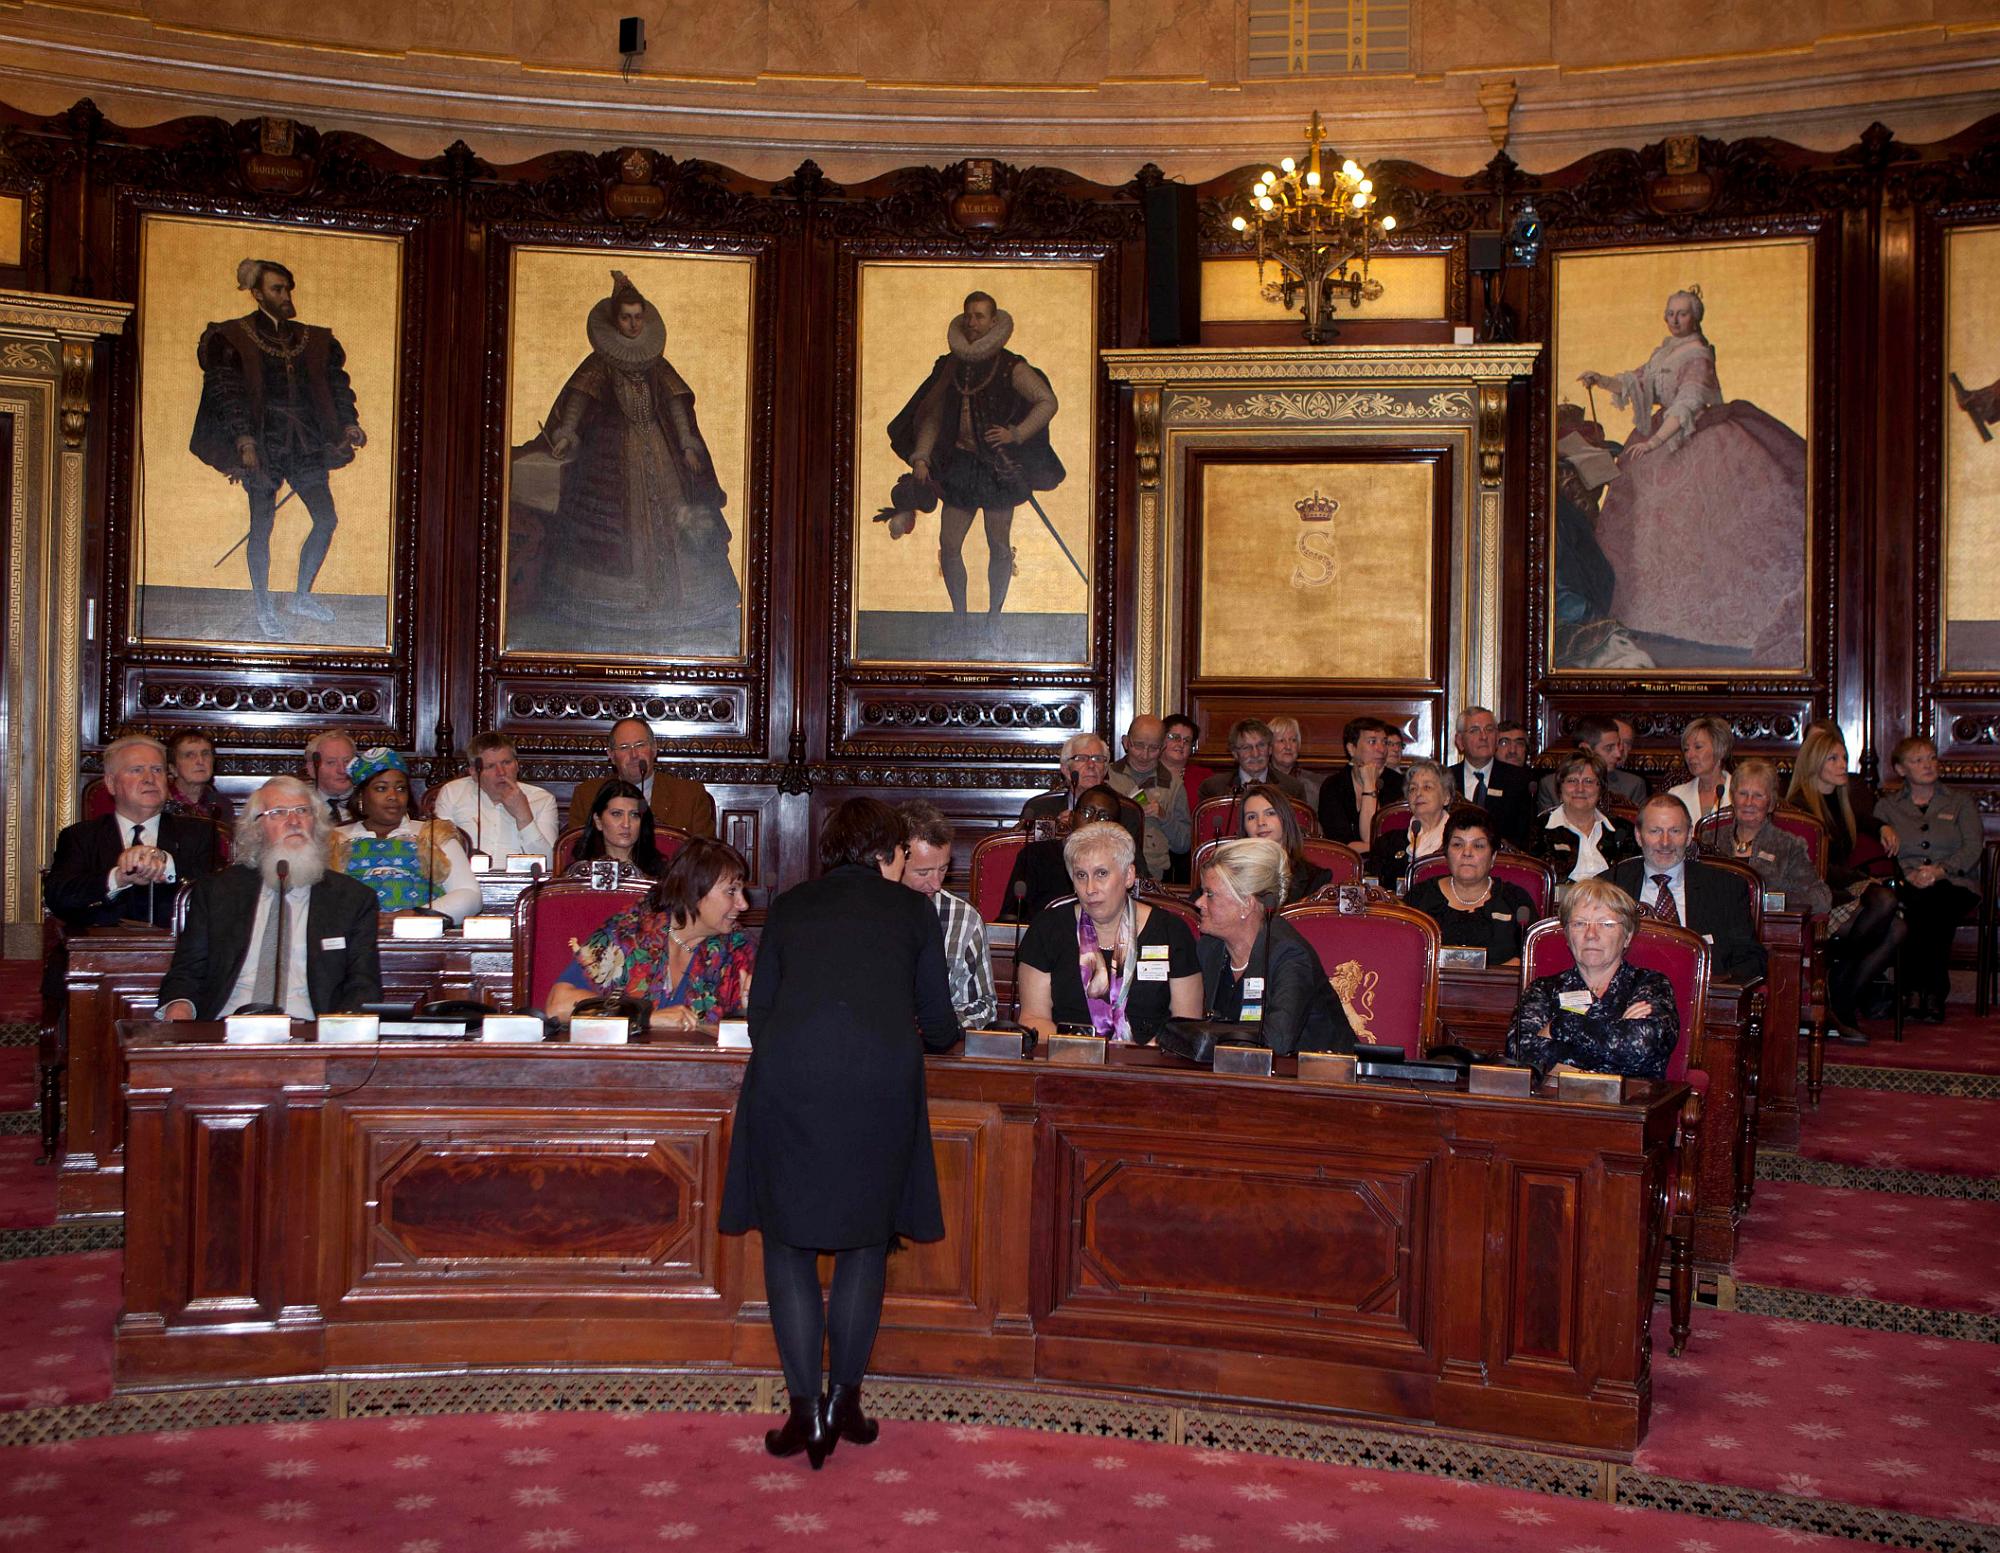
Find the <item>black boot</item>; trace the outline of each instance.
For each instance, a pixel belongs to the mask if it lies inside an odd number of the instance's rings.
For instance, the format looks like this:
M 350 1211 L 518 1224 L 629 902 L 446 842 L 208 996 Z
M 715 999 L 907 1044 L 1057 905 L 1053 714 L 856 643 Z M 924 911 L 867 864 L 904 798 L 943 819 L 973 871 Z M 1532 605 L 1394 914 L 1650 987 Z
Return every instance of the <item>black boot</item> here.
M 765 1442 L 768 1453 L 776 1457 L 787 1457 L 804 1450 L 813 1469 L 818 1471 L 833 1448 L 835 1438 L 828 1428 L 822 1399 L 816 1397 L 796 1398 L 791 1399 L 789 1416 L 782 1428 L 766 1431 Z
M 1943 992 L 1932 992 L 1925 995 L 1924 1006 L 1921 1017 L 1926 1023 L 1941 1024 L 1947 1019 L 1947 1006 L 1948 994 Z
M 879 1424 L 863 1414 L 861 1403 L 861 1389 L 858 1383 L 851 1386 L 836 1383 L 831 1388 L 827 1409 L 828 1428 L 834 1437 L 862 1446 L 873 1443 L 879 1435 Z

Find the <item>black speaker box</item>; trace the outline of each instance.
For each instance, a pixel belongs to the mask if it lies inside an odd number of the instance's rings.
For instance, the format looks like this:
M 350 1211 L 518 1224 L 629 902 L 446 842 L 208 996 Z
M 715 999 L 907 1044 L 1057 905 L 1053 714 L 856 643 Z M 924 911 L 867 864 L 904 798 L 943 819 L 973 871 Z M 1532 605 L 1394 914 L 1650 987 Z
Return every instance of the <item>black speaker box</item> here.
M 1189 185 L 1162 181 L 1146 190 L 1144 198 L 1147 276 L 1147 339 L 1152 347 L 1168 347 L 1200 344 L 1201 277 L 1195 190 Z

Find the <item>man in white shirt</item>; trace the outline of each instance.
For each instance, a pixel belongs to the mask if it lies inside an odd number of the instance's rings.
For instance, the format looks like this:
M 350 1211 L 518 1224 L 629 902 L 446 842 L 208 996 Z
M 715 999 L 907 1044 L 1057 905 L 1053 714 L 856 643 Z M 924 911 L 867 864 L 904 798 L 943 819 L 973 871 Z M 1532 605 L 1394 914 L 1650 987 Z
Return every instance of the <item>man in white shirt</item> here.
M 1756 937 L 1749 890 L 1742 880 L 1688 853 L 1693 827 L 1687 807 L 1673 794 L 1657 794 L 1640 809 L 1637 828 L 1643 856 L 1618 863 L 1608 871 L 1607 878 L 1634 898 L 1643 914 L 1693 929 L 1710 944 L 1712 973 L 1717 980 L 1746 983 L 1764 975 L 1768 956 Z
M 325 867 L 331 822 L 313 787 L 294 777 L 270 779 L 251 798 L 236 829 L 233 866 L 199 881 L 191 895 L 186 920 L 159 992 L 159 1017 L 164 1020 L 218 1019 L 244 1006 L 281 1009 L 293 1019 L 310 1020 L 324 1013 L 351 1011 L 381 998 L 376 897 L 371 888 Z
M 485 854 L 503 869 L 510 854 L 537 854 L 548 868 L 561 827 L 554 796 L 544 789 L 518 781 L 519 760 L 512 740 L 502 733 L 490 732 L 477 736 L 466 749 L 471 774 L 445 783 L 437 791 L 432 807 L 433 816 L 457 824 L 472 841 L 473 852 Z
M 342 727 L 322 731 L 309 739 L 305 747 L 306 776 L 328 808 L 331 820 L 336 825 L 350 822 L 359 817 L 352 809 L 354 798 L 350 767 L 358 752 L 358 743 L 350 732 Z
M 898 807 L 908 831 L 908 857 L 901 882 L 931 899 L 940 917 L 953 1007 L 963 1029 L 978 1029 L 990 1025 L 997 1013 L 997 1000 L 983 922 L 972 904 L 942 887 L 951 867 L 952 827 L 935 807 L 923 801 L 911 801 Z

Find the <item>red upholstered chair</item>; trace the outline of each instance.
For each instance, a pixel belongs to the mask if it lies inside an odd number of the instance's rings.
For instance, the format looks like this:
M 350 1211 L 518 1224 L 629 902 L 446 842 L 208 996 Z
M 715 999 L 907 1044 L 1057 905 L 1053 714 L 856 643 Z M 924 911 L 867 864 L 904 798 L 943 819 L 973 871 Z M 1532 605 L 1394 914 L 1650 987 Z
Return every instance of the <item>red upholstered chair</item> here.
M 515 903 L 513 934 L 515 953 L 512 1006 L 517 1010 L 542 1009 L 553 984 L 575 955 L 570 942 L 586 939 L 613 915 L 644 900 L 652 886 L 632 880 L 601 887 L 593 878 L 554 878 L 535 883 L 522 892 Z
M 1665 974 L 1673 986 L 1680 1023 L 1679 1035 L 1667 1066 L 1667 1081 L 1688 1083 L 1693 1093 L 1680 1118 L 1677 1155 L 1668 1183 L 1667 1237 L 1670 1253 L 1672 1354 L 1679 1355 L 1684 1350 L 1690 1327 L 1693 1287 L 1692 1254 L 1696 1165 L 1699 1147 L 1700 1099 L 1707 1093 L 1708 1073 L 1692 1065 L 1693 1042 L 1704 1025 L 1710 975 L 1710 951 L 1704 939 L 1690 929 L 1643 916 L 1626 956 L 1633 964 Z M 1523 946 L 1522 987 L 1524 992 L 1535 979 L 1571 968 L 1575 961 L 1559 918 L 1546 919 L 1531 928 Z
M 1007 888 L 1022 849 L 1034 837 L 1026 829 L 1008 829 L 990 834 L 975 844 L 970 857 L 967 892 L 971 903 L 984 921 L 996 924 L 1007 918 L 1011 905 L 1007 898 Z
M 1239 797 L 1224 796 L 1203 801 L 1195 811 L 1192 830 L 1193 844 L 1197 850 L 1210 841 L 1238 837 L 1242 831 L 1238 811 Z M 1303 801 L 1295 798 L 1289 800 L 1302 833 L 1307 836 L 1317 836 L 1319 828 L 1316 813 Z
M 1526 893 L 1533 904 L 1538 918 L 1552 912 L 1557 879 L 1555 870 L 1541 860 L 1509 848 L 1503 848 L 1496 852 L 1492 868 L 1493 877 L 1515 885 Z M 1449 859 L 1439 852 L 1422 860 L 1412 875 L 1412 884 L 1444 876 L 1449 870 Z
M 1311 866 L 1328 869 L 1331 876 L 1328 888 L 1358 882 L 1362 876 L 1363 864 L 1361 857 L 1350 847 L 1323 837 L 1314 836 L 1304 838 L 1304 855 Z M 1228 838 L 1219 838 L 1202 845 L 1195 853 L 1190 871 L 1190 876 L 1198 889 L 1201 872 L 1210 854 Z
M 1170 892 L 1154 880 L 1140 879 L 1135 892 L 1136 898 L 1155 908 L 1166 910 L 1180 917 L 1188 926 L 1196 937 L 1200 937 L 1200 910 L 1186 899 Z M 1072 903 L 1076 899 L 1072 896 L 1064 898 Z
M 1428 1048 L 1435 1039 L 1439 991 L 1438 964 L 1441 934 L 1430 917 L 1391 898 L 1370 895 L 1359 911 L 1344 911 L 1339 903 L 1314 900 L 1287 907 L 1279 913 L 1311 943 L 1341 1000 L 1359 1042 L 1399 1046 L 1414 1054 Z
M 557 875 L 565 873 L 573 862 L 587 828 L 587 821 L 585 825 L 572 826 L 562 832 L 557 839 L 553 855 L 552 872 Z M 664 861 L 670 863 L 691 837 L 687 831 L 655 823 L 654 828 L 655 843 Z
M 1830 840 L 1826 826 L 1814 815 L 1806 810 L 1780 805 L 1771 812 L 1770 823 L 1801 840 L 1816 872 L 1824 879 L 1826 873 Z M 1698 843 L 1705 853 L 1713 845 L 1726 847 L 1734 823 L 1733 808 L 1725 806 L 1699 822 L 1696 833 Z

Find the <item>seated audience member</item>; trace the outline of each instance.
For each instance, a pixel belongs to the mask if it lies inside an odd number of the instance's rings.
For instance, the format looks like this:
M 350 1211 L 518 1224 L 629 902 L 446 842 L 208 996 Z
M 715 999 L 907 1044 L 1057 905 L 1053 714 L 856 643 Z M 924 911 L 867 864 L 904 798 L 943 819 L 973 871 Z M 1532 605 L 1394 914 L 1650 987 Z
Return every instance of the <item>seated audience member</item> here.
M 1680 1032 L 1672 984 L 1666 974 L 1634 965 L 1623 957 L 1638 929 L 1639 911 L 1629 894 L 1600 879 L 1580 881 L 1564 894 L 1559 915 L 1575 964 L 1560 973 L 1536 978 L 1522 996 L 1506 1036 L 1505 1055 L 1544 1073 L 1560 1064 L 1642 1078 L 1663 1079 Z
M 1778 776 L 1775 764 L 1758 756 L 1739 760 L 1731 774 L 1731 824 L 1727 830 L 1711 837 L 1702 849 L 1709 854 L 1744 862 L 1756 870 L 1765 888 L 1783 892 L 1789 909 L 1804 911 L 1821 918 L 1832 909 L 1833 897 L 1829 886 L 1818 876 L 1804 841 L 1770 819 L 1777 806 Z
M 623 780 L 645 793 L 650 782 L 650 806 L 655 822 L 697 836 L 716 836 L 716 808 L 712 797 L 701 783 L 674 774 L 658 765 L 657 739 L 649 723 L 637 719 L 624 719 L 614 724 L 607 739 L 612 775 L 585 780 L 573 790 L 567 816 L 568 827 L 582 825 L 595 808 L 599 790 L 608 780 Z
M 1743 983 L 1764 975 L 1768 956 L 1756 936 L 1751 902 L 1744 881 L 1689 855 L 1694 826 L 1686 808 L 1672 793 L 1652 796 L 1639 812 L 1637 830 L 1642 855 L 1617 862 L 1605 877 L 1635 899 L 1642 913 L 1692 929 L 1710 943 L 1711 973 L 1716 980 Z
M 1402 774 L 1405 768 L 1405 753 L 1409 737 L 1404 728 L 1395 724 L 1388 724 L 1385 736 L 1385 769 Z
M 471 774 L 444 783 L 436 792 L 432 806 L 435 816 L 457 825 L 472 841 L 474 850 L 490 857 L 495 867 L 504 868 L 510 854 L 536 854 L 548 868 L 560 829 L 555 799 L 547 790 L 518 781 L 519 760 L 512 740 L 503 733 L 489 732 L 478 735 L 467 748 L 466 758 Z
M 281 776 L 267 781 L 247 800 L 233 836 L 233 865 L 196 882 L 168 972 L 159 987 L 159 1018 L 170 1021 L 218 1019 L 246 1007 L 278 1007 L 295 1020 L 351 1011 L 381 1000 L 377 896 L 365 885 L 327 867 L 332 822 L 322 795 L 303 780 Z M 283 892 L 283 933 L 279 933 L 279 864 L 287 866 Z
M 616 914 L 583 942 L 571 942 L 576 955 L 548 993 L 546 1012 L 554 1019 L 568 1019 L 580 1001 L 605 996 L 644 1000 L 652 1005 L 649 1028 L 689 1031 L 713 1026 L 718 1020 L 741 1016 L 746 1007 L 755 960 L 755 942 L 736 925 L 746 908 L 747 863 L 731 846 L 708 838 L 694 838 L 676 854 L 643 902 Z
M 1030 922 L 1051 902 L 1073 892 L 1065 852 L 1066 841 L 1078 828 L 1097 823 L 1118 823 L 1121 809 L 1120 795 L 1106 784 L 1086 789 L 1073 809 L 1050 822 L 1051 832 L 1023 845 L 1009 878 L 1005 920 Z
M 1702 716 L 1691 720 L 1680 735 L 1683 759 L 1690 776 L 1688 780 L 1668 790 L 1679 799 L 1697 823 L 1731 802 L 1731 774 L 1724 766 L 1733 745 L 1733 732 L 1726 721 L 1712 716 Z
M 1289 884 L 1282 905 L 1289 905 L 1327 887 L 1332 881 L 1331 869 L 1313 866 L 1304 855 L 1304 837 L 1293 806 L 1283 793 L 1269 784 L 1255 784 L 1245 790 L 1239 801 L 1239 836 L 1249 838 L 1267 839 L 1279 845 L 1286 858 Z
M 411 819 L 410 786 L 405 764 L 394 751 L 377 747 L 358 755 L 350 771 L 358 820 L 334 831 L 329 844 L 327 866 L 372 888 L 384 917 L 438 911 L 457 923 L 480 909 L 481 890 L 452 824 Z
M 1109 746 L 1102 736 L 1095 733 L 1079 733 L 1067 737 L 1061 747 L 1058 769 L 1060 784 L 1057 789 L 1032 797 L 1023 804 L 1019 823 L 1028 827 L 1056 818 L 1072 809 L 1086 790 L 1103 784 L 1124 799 L 1133 799 L 1129 806 L 1121 805 L 1121 819 L 1138 844 L 1144 824 L 1144 810 L 1133 797 L 1134 785 L 1129 779 L 1111 772 Z
M 1192 813 L 1181 777 L 1162 762 L 1164 727 L 1161 719 L 1148 715 L 1135 716 L 1124 737 L 1122 758 L 1111 765 L 1109 775 L 1131 785 L 1131 795 L 1144 811 L 1142 857 L 1152 878 L 1168 879 L 1174 852 L 1186 853 L 1191 845 Z
M 1636 855 L 1639 847 L 1632 827 L 1623 820 L 1599 812 L 1604 769 L 1597 756 L 1581 748 L 1560 761 L 1552 778 L 1558 785 L 1560 802 L 1531 835 L 1530 852 L 1557 866 L 1561 878 L 1574 881 L 1595 877 L 1620 860 Z
M 309 738 L 305 746 L 306 777 L 327 807 L 331 824 L 344 824 L 354 818 L 351 811 L 352 785 L 347 773 L 359 749 L 358 740 L 345 728 L 335 728 L 323 731 Z
M 112 801 L 112 813 L 66 826 L 59 834 L 44 886 L 47 909 L 72 930 L 133 920 L 170 927 L 177 883 L 206 876 L 216 865 L 216 832 L 211 821 L 166 813 L 168 786 L 166 750 L 157 740 L 145 735 L 130 735 L 114 740 L 104 753 L 104 786 Z
M 1203 781 L 1197 792 L 1198 801 L 1234 796 L 1250 785 L 1263 783 L 1275 786 L 1291 797 L 1303 797 L 1304 788 L 1297 778 L 1277 774 L 1272 767 L 1273 736 L 1270 727 L 1259 719 L 1245 718 L 1231 725 L 1228 742 L 1235 762 L 1230 770 L 1214 773 Z
M 1047 1037 L 1060 1025 L 1081 1027 L 1118 1042 L 1149 1041 L 1167 1017 L 1199 1018 L 1202 1011 L 1202 982 L 1192 931 L 1178 915 L 1135 898 L 1135 851 L 1128 833 L 1115 824 L 1084 823 L 1072 831 L 1063 846 L 1074 902 L 1042 909 L 1021 937 L 1016 959 L 1021 1023 Z
M 1405 829 L 1383 829 L 1378 832 L 1367 856 L 1368 872 L 1390 889 L 1405 883 L 1419 861 L 1443 849 L 1446 823 L 1451 811 L 1451 793 L 1448 779 L 1436 763 L 1427 760 L 1415 762 L 1404 775 L 1404 800 L 1410 808 L 1410 823 Z
M 1499 750 L 1499 728 L 1494 714 L 1485 707 L 1471 706 L 1459 712 L 1453 738 L 1461 758 L 1445 769 L 1446 777 L 1459 797 L 1488 811 L 1493 818 L 1499 838 L 1517 847 L 1525 846 L 1536 811 L 1526 771 L 1509 761 Z
M 1891 753 L 1891 766 L 1904 783 L 1903 789 L 1881 796 L 1875 814 L 1893 832 L 1894 856 L 1902 871 L 1896 889 L 1909 927 L 1902 965 L 1905 1000 L 1915 999 L 1917 1017 L 1935 1023 L 1945 1019 L 1949 990 L 1949 960 L 1954 933 L 1978 904 L 1978 873 L 1984 845 L 1983 824 L 1973 797 L 1938 781 L 1938 751 L 1931 740 L 1918 736 L 1901 739 Z
M 1895 870 L 1890 854 L 1898 841 L 1892 828 L 1877 821 L 1874 796 L 1866 783 L 1850 775 L 1844 742 L 1837 725 L 1828 720 L 1809 726 L 1793 771 L 1785 802 L 1814 815 L 1829 831 L 1826 878 L 1835 900 L 1827 925 L 1829 1012 L 1837 1003 L 1845 1021 L 1828 1031 L 1832 1038 L 1857 1042 L 1864 1038 L 1854 1024 L 1865 992 L 1893 963 L 1909 931 L 1895 893 L 1883 880 Z
M 1386 769 L 1388 724 L 1372 716 L 1350 718 L 1342 732 L 1349 763 L 1347 770 L 1331 772 L 1322 782 L 1318 813 L 1322 836 L 1365 849 L 1372 843 L 1374 818 L 1379 809 L 1403 798 L 1403 775 Z
M 640 787 L 616 777 L 598 783 L 572 861 L 575 867 L 598 861 L 614 861 L 628 866 L 648 878 L 658 880 L 667 865 L 658 848 L 654 821 Z
M 1270 770 L 1295 779 L 1301 786 L 1300 797 L 1316 812 L 1323 775 L 1300 768 L 1298 763 L 1302 747 L 1302 734 L 1297 720 L 1289 715 L 1269 719 L 1272 745 Z
M 1451 815 L 1444 826 L 1444 848 L 1450 869 L 1443 876 L 1417 882 L 1408 893 L 1407 902 L 1437 922 L 1444 945 L 1485 949 L 1488 965 L 1512 964 L 1519 959 L 1522 941 L 1536 914 L 1531 897 L 1519 886 L 1493 875 L 1493 864 L 1498 849 L 1493 818 L 1485 811 L 1465 809 Z
M 1213 774 L 1207 767 L 1192 763 L 1190 757 L 1199 739 L 1199 729 L 1193 720 L 1182 714 L 1174 714 L 1164 719 L 1160 765 L 1170 776 L 1179 780 L 1186 798 L 1189 819 L 1188 839 L 1180 850 L 1170 849 L 1170 879 L 1177 883 L 1187 882 L 1192 832 L 1192 813 L 1199 803 L 1198 794 L 1201 784 Z
M 1496 729 L 1496 752 L 1498 760 L 1522 769 L 1533 781 L 1539 781 L 1542 773 L 1536 769 L 1532 757 L 1529 734 L 1524 724 L 1517 720 L 1498 722 Z
M 1600 786 L 1606 797 L 1637 805 L 1645 800 L 1649 792 L 1644 777 L 1620 768 L 1630 749 L 1619 719 L 1592 714 L 1579 720 L 1574 735 L 1576 748 L 1591 753 L 1597 760 L 1601 769 Z M 1537 787 L 1536 798 L 1538 812 L 1546 812 L 1561 803 L 1558 774 L 1564 763 L 1559 760 L 1556 771 L 1543 778 Z
M 1224 842 L 1205 858 L 1197 899 L 1203 935 L 1195 943 L 1207 1019 L 1257 1026 L 1259 1041 L 1280 1056 L 1302 1051 L 1354 1051 L 1355 1035 L 1316 952 L 1295 926 L 1276 913 L 1287 893 L 1287 864 L 1282 848 L 1272 840 L 1252 838 Z
M 902 803 L 897 810 L 908 830 L 908 852 L 901 883 L 930 899 L 937 912 L 944 941 L 947 971 L 954 1010 L 962 1029 L 988 1028 L 999 1014 L 989 951 L 981 918 L 970 902 L 942 887 L 950 873 L 954 835 L 952 826 L 932 804 L 920 800 Z
M 182 729 L 166 740 L 168 789 L 165 812 L 179 816 L 205 817 L 227 830 L 234 822 L 234 804 L 214 785 L 215 748 L 209 734 L 197 729 Z M 113 812 L 114 804 L 108 787 L 99 781 L 86 790 L 83 819 L 96 819 Z

